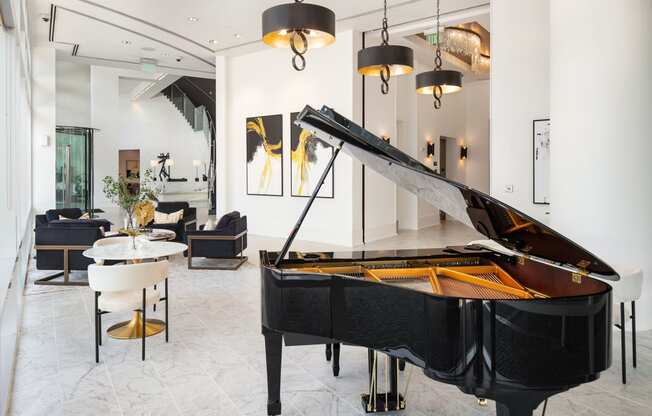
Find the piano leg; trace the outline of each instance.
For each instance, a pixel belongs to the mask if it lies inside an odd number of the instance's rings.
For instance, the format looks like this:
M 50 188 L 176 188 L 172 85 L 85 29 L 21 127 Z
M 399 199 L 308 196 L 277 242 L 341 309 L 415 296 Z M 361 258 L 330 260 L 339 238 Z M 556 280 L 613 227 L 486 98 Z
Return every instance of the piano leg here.
M 333 357 L 332 368 L 333 374 L 336 378 L 339 375 L 340 367 L 339 363 L 340 359 L 340 348 L 341 344 L 340 343 L 336 343 L 332 345 L 333 351 Z
M 263 327 L 262 332 L 265 338 L 266 361 L 268 390 L 268 397 L 267 414 L 271 416 L 281 414 L 280 386 L 281 380 L 282 345 L 282 334 Z
M 326 359 L 327 361 L 331 361 L 332 351 L 332 344 L 326 344 L 325 349 L 325 353 Z
M 400 371 L 404 371 L 405 369 L 406 364 L 405 360 L 401 359 L 399 359 L 399 367 Z
M 561 390 L 547 391 L 511 392 L 505 392 L 495 399 L 496 401 L 496 416 L 532 416 L 535 409 L 543 402 L 553 395 L 566 390 L 567 389 Z

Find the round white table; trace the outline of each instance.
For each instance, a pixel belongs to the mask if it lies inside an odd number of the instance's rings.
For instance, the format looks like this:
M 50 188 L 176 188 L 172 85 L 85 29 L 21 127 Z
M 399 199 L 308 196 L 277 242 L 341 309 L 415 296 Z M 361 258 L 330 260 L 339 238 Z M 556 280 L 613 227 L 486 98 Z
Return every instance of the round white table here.
M 112 244 L 99 246 L 88 249 L 83 252 L 83 256 L 97 260 L 107 260 L 130 261 L 136 262 L 148 259 L 155 259 L 181 253 L 187 250 L 187 245 L 175 242 L 151 241 L 137 238 L 136 249 L 131 248 L 131 242 L 126 239 L 125 244 Z
M 113 260 L 122 261 L 128 261 L 134 263 L 138 263 L 144 260 L 151 259 L 155 260 L 184 252 L 188 248 L 185 244 L 173 242 L 138 240 L 136 244 L 136 249 L 132 248 L 130 239 L 126 238 L 123 243 L 99 246 L 88 249 L 83 252 L 83 256 L 99 261 Z M 134 311 L 134 317 L 129 321 L 121 322 L 110 327 L 107 331 L 108 335 L 113 338 L 122 339 L 136 339 L 142 337 L 142 313 L 138 311 Z M 146 336 L 151 336 L 162 332 L 165 328 L 165 322 L 157 319 L 147 319 L 145 325 L 145 330 Z

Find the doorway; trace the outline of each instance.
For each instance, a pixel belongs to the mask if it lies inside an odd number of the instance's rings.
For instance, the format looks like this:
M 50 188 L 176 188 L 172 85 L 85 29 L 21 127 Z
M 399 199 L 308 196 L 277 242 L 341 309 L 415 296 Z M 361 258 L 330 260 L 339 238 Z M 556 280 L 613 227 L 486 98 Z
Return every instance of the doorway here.
M 56 199 L 56 208 L 79 208 L 83 211 L 91 211 L 93 207 L 92 194 L 92 175 L 93 129 L 77 127 L 57 126 L 56 131 L 55 179 Z
M 135 195 L 140 192 L 140 149 L 130 149 L 128 150 L 119 150 L 119 166 L 118 168 L 119 176 L 124 179 L 130 192 Z

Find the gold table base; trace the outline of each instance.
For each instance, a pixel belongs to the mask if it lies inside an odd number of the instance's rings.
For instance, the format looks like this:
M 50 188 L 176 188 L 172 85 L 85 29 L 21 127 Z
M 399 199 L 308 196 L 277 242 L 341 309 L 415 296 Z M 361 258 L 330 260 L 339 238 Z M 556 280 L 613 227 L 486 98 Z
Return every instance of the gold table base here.
M 107 330 L 107 334 L 114 339 L 137 339 L 142 338 L 142 312 L 134 312 L 133 318 L 129 321 L 119 323 L 112 326 Z M 145 328 L 146 338 L 157 334 L 165 330 L 166 326 L 164 321 L 157 319 L 146 319 Z

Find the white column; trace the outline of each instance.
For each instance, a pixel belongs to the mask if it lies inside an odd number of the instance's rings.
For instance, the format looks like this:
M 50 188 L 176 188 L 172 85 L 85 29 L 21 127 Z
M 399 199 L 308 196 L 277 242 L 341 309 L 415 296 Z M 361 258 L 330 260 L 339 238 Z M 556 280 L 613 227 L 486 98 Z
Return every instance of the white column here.
M 56 57 L 54 44 L 47 44 L 32 48 L 32 124 L 33 158 L 32 162 L 33 170 L 33 206 L 37 213 L 41 213 L 45 210 L 56 208 L 55 177 L 55 153 L 56 146 L 55 142 L 56 128 Z M 45 135 L 50 140 L 46 143 Z
M 216 215 L 218 219 L 227 212 L 227 157 L 227 111 L 227 56 L 215 56 L 216 70 L 216 92 L 215 103 L 216 107 L 215 111 L 216 117 L 215 123 L 216 133 L 216 170 L 215 174 L 216 182 Z
M 550 9 L 551 37 L 551 194 L 553 227 L 584 246 L 615 267 L 642 267 L 645 273 L 644 294 L 637 310 L 639 329 L 652 329 L 652 162 L 652 46 L 652 2 L 648 0 L 552 0 Z

